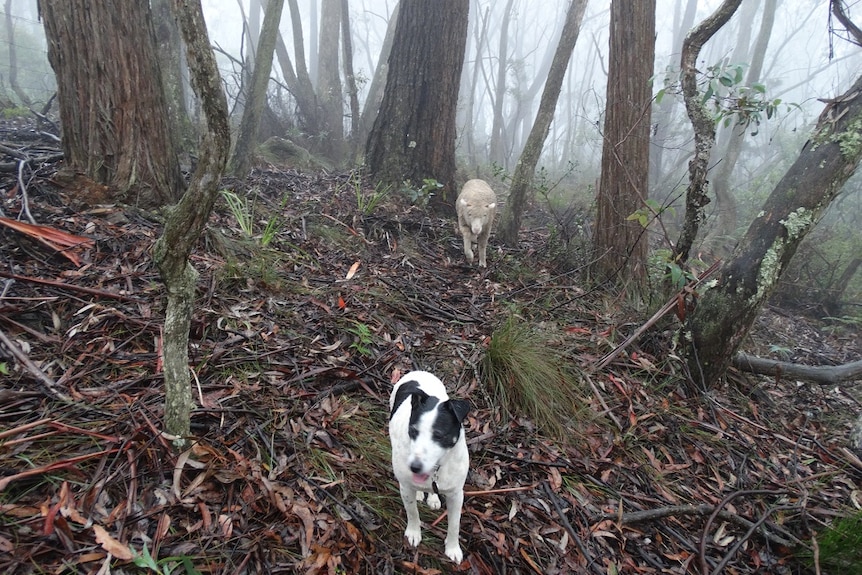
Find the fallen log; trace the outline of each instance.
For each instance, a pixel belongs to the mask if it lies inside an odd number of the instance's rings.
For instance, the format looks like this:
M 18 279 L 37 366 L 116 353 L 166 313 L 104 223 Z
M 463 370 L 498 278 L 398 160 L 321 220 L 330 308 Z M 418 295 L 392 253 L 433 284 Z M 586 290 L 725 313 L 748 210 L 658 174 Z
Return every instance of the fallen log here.
M 780 377 L 801 379 L 825 385 L 835 384 L 853 380 L 862 379 L 862 360 L 835 366 L 810 366 L 756 357 L 739 352 L 732 360 L 732 365 L 740 370 L 752 373 Z

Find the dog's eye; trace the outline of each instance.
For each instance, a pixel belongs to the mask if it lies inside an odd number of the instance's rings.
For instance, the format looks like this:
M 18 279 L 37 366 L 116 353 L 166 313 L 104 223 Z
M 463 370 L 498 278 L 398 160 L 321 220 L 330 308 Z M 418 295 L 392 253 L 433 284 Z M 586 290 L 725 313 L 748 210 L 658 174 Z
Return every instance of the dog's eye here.
M 415 425 L 410 425 L 408 429 L 408 434 L 411 439 L 415 439 L 418 435 L 418 427 Z
M 432 435 L 434 441 L 437 442 L 442 443 L 445 439 L 445 434 L 439 431 L 435 431 Z

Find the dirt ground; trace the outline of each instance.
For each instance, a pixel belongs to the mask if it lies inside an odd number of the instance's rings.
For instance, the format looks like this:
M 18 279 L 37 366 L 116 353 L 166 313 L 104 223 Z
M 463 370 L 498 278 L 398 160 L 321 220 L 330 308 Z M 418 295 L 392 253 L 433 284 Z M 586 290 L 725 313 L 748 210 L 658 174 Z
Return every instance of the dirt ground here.
M 191 337 L 195 447 L 177 454 L 161 431 L 163 385 L 160 358 L 164 292 L 149 255 L 162 229 L 156 217 L 80 194 L 77 185 L 53 180 L 54 164 L 44 163 L 20 185 L 16 171 L 0 171 L 5 218 L 26 221 L 24 198 L 36 224 L 93 241 L 72 247 L 45 229 L 0 228 L 3 262 L 0 268 L 0 361 L 8 372 L 0 377 L 0 564 L 3 573 L 421 573 L 814 573 L 794 552 L 811 545 L 835 519 L 859 509 L 862 462 L 846 447 L 849 425 L 859 411 L 859 382 L 828 386 L 730 372 L 723 388 L 700 393 L 687 383 L 669 337 L 646 336 L 602 371 L 591 367 L 640 325 L 619 295 L 582 286 L 578 272 L 562 272 L 552 256 L 553 236 L 542 225 L 526 231 L 518 250 L 504 249 L 492 240 L 487 271 L 465 265 L 453 218 L 429 215 L 393 194 L 363 216 L 375 190 L 354 185 L 350 174 L 304 173 L 276 167 L 258 168 L 247 181 L 224 180 L 224 188 L 254 200 L 251 238 L 221 201 L 191 261 L 201 274 Z M 461 532 L 466 561 L 455 567 L 442 553 L 445 519 L 422 509 L 424 541 L 416 551 L 402 539 L 405 518 L 388 460 L 387 399 L 392 380 L 414 367 L 437 372 L 457 397 L 469 398 L 474 407 L 466 422 L 472 462 Z M 496 327 L 511 315 L 544 331 L 549 343 L 581 374 L 584 411 L 566 423 L 568 436 L 556 439 L 522 415 L 502 412 L 482 379 L 481 360 Z M 759 319 L 745 351 L 815 365 L 851 362 L 862 355 L 859 332 L 769 309 Z M 37 158 L 40 150 L 21 142 L 23 152 Z

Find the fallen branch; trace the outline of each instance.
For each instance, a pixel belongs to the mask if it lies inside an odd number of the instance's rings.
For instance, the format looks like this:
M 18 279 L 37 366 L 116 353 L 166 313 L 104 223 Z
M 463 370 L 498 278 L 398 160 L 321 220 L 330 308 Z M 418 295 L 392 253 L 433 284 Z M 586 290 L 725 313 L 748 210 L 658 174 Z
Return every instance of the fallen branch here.
M 143 303 L 145 300 L 138 298 L 127 296 L 109 291 L 45 279 L 41 278 L 24 276 L 7 272 L 0 270 L 0 277 L 10 278 L 19 281 L 27 282 L 50 286 L 63 290 L 75 291 L 101 297 L 113 299 L 120 301 L 135 303 Z
M 777 378 L 781 377 L 802 379 L 825 385 L 830 385 L 855 380 L 862 379 L 862 360 L 835 366 L 810 366 L 756 357 L 739 352 L 732 360 L 732 365 L 743 371 L 757 374 L 773 376 Z
M 70 396 L 59 389 L 58 384 L 43 371 L 19 348 L 17 344 L 8 338 L 2 330 L 0 330 L 0 343 L 6 346 L 9 351 L 16 359 L 20 363 L 37 379 L 43 383 L 50 392 L 52 396 L 59 400 L 66 402 L 71 402 L 72 400 Z
M 676 307 L 680 300 L 700 286 L 704 281 L 718 269 L 721 261 L 717 260 L 697 278 L 687 283 L 684 287 L 671 297 L 665 305 L 659 310 L 644 324 L 640 327 L 622 343 L 613 350 L 604 356 L 593 368 L 593 372 L 601 370 L 617 357 L 622 351 L 639 337 L 662 317 Z
M 97 452 L 73 457 L 19 473 L 4 477 L 0 481 L 0 493 L 12 482 L 29 477 L 53 472 L 62 469 L 70 467 L 82 462 L 95 458 L 113 454 L 119 452 L 120 448 L 113 448 Z

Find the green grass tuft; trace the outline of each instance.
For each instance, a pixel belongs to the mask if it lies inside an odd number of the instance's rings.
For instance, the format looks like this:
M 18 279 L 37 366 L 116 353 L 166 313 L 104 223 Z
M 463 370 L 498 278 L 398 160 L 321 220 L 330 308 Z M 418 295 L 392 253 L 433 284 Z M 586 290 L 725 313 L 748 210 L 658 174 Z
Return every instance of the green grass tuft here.
M 855 515 L 837 520 L 831 528 L 820 535 L 818 539 L 820 568 L 823 573 L 840 573 L 844 575 L 862 575 L 862 512 Z M 804 555 L 809 563 L 813 563 L 813 558 L 810 551 L 806 551 Z
M 493 332 L 487 352 L 481 363 L 482 376 L 495 403 L 511 417 L 523 416 L 533 421 L 542 432 L 556 439 L 563 439 L 570 431 L 571 423 L 585 418 L 582 383 L 570 361 L 552 346 L 551 335 L 537 330 L 521 319 L 512 315 Z

